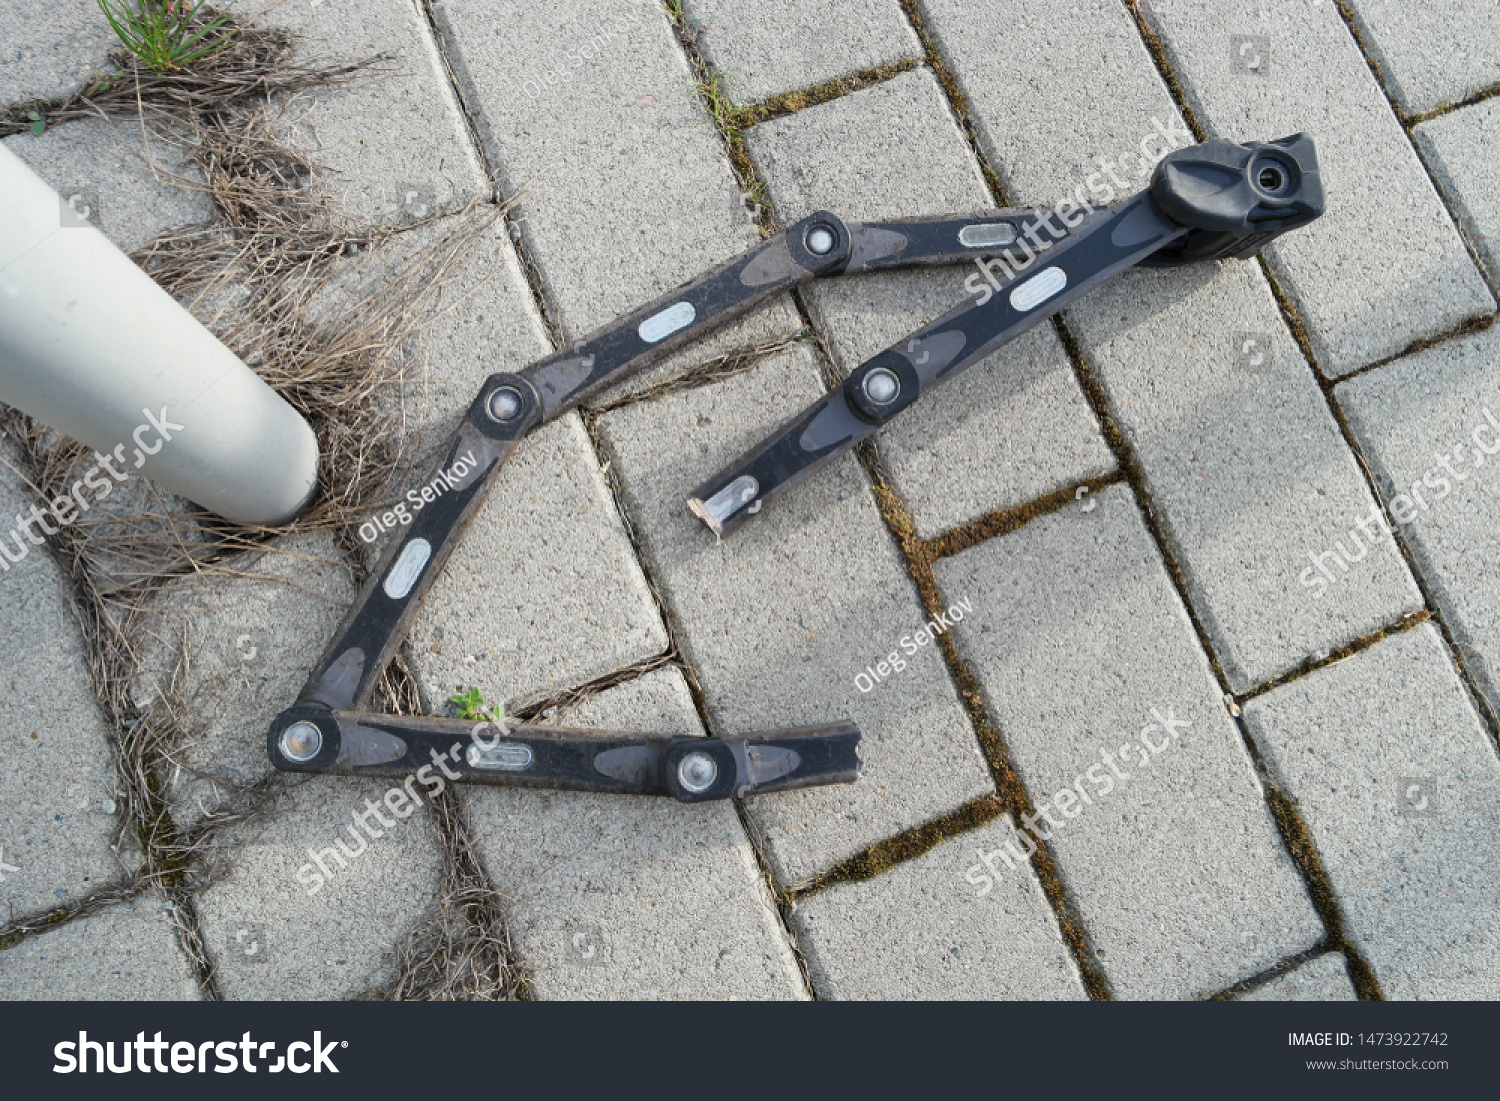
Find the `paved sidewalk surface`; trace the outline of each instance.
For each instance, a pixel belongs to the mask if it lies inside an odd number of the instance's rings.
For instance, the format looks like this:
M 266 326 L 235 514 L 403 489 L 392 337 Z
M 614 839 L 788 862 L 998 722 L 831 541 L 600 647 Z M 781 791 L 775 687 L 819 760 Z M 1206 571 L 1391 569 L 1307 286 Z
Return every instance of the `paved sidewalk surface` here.
M 0 445 L 0 998 L 330 998 L 370 996 L 400 979 L 407 936 L 430 927 L 461 854 L 497 895 L 530 998 L 1500 999 L 1500 338 L 1492 328 L 1500 279 L 1500 10 L 1492 3 L 1207 3 L 902 0 L 575 0 L 520 6 L 451 0 L 236 5 L 297 35 L 299 64 L 390 56 L 384 69 L 286 104 L 290 138 L 318 166 L 312 181 L 363 225 L 402 225 L 415 195 L 439 220 L 337 264 L 331 296 L 374 286 L 446 232 L 482 225 L 403 381 L 404 433 L 428 450 L 449 431 L 489 372 L 518 369 L 819 208 L 866 220 L 1056 202 L 1102 171 L 1149 179 L 1148 138 L 1267 140 L 1306 130 L 1318 141 L 1329 213 L 1253 260 L 1126 275 L 998 353 L 719 545 L 684 504 L 701 478 L 963 293 L 963 269 L 830 280 L 782 297 L 526 440 L 428 599 L 402 652 L 410 690 L 432 714 L 468 688 L 553 723 L 704 736 L 852 717 L 866 733 L 859 783 L 703 806 L 562 792 L 462 790 L 444 812 L 397 813 L 382 784 L 275 775 L 264 758 L 265 724 L 294 698 L 370 561 L 328 533 L 287 535 L 212 572 L 160 585 L 124 715 L 101 702 L 76 579 L 18 525 L 35 501 L 17 438 Z M 195 170 L 131 122 L 89 118 L 4 140 L 53 187 L 94 200 L 96 225 L 127 250 L 212 215 Z M 92 0 L 0 1 L 0 108 L 63 96 L 105 63 L 112 40 Z M 133 725 L 170 696 L 184 708 L 154 783 L 173 824 L 211 857 L 170 891 L 151 880 L 117 769 Z M 952 606 L 966 613 L 876 684 L 865 673 Z M 369 846 L 350 822 L 384 801 L 393 823 Z

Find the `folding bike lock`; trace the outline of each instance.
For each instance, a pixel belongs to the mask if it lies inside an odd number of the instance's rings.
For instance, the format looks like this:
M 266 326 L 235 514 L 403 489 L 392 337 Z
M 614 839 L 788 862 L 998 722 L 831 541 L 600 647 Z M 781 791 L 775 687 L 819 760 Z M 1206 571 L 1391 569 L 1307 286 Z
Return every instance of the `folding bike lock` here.
M 520 724 L 490 738 L 469 721 L 376 714 L 362 710 L 422 601 L 524 435 L 599 392 L 791 287 L 829 276 L 982 262 L 990 274 L 979 294 L 857 367 L 841 387 L 817 401 L 692 494 L 688 506 L 720 538 L 763 510 L 762 506 L 835 460 L 935 388 L 1124 269 L 1250 257 L 1277 236 L 1320 217 L 1324 201 L 1312 137 L 1302 134 L 1268 143 L 1207 142 L 1168 154 L 1158 165 L 1149 188 L 1109 209 L 1074 205 L 850 224 L 818 211 L 738 257 L 516 374 L 495 374 L 486 381 L 446 451 L 441 470 L 472 451 L 478 463 L 393 538 L 294 705 L 273 722 L 267 742 L 271 762 L 283 771 L 398 777 L 438 761 L 459 782 L 673 796 L 686 803 L 852 781 L 860 775 L 859 728 L 850 722 L 721 738 L 678 738 Z

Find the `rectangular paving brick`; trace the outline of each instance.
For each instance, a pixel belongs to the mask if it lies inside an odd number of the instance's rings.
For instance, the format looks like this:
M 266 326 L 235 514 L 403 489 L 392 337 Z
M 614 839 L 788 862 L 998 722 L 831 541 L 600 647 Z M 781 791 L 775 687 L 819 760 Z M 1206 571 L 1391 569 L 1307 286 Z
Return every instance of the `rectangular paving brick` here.
M 980 829 L 947 839 L 931 851 L 868 880 L 838 883 L 798 900 L 792 920 L 816 990 L 823 999 L 1078 1000 L 1086 998 L 1082 982 L 1035 874 L 1029 867 L 994 879 L 977 860 L 1015 836 L 1008 816 Z
M 112 1001 L 188 1001 L 202 998 L 195 973 L 179 943 L 170 904 L 148 893 L 128 903 L 111 906 L 101 912 L 28 937 L 0 955 L 0 991 L 11 1001 L 107 1000 Z
M 1117 998 L 1206 997 L 1310 947 L 1324 935 L 1304 886 L 1283 847 L 1248 755 L 1128 488 L 1118 486 L 935 564 L 935 574 L 947 600 L 973 593 L 974 613 L 954 628 L 960 654 L 978 676 L 991 714 L 1038 812 L 1037 836 L 1050 835 L 1050 852 Z
M 429 809 L 413 805 L 407 795 L 423 796 L 432 788 L 415 783 L 393 800 L 389 797 L 403 782 L 320 777 L 286 783 L 264 817 L 233 826 L 215 837 L 218 854 L 231 859 L 230 871 L 197 896 L 203 938 L 220 992 L 230 1000 L 330 1000 L 366 993 L 394 979 L 395 948 L 437 900 L 441 855 Z M 443 776 L 434 770 L 427 778 L 441 784 Z M 356 826 L 354 815 L 362 816 L 365 829 Z
M 120 43 L 99 10 L 96 0 L 0 0 L 0 104 L 8 105 L 35 100 L 47 100 L 71 93 L 86 81 L 93 71 L 105 65 L 110 51 Z
M 238 19 L 258 18 L 267 26 L 288 28 L 300 41 L 293 64 L 317 65 L 357 62 L 385 54 L 392 58 L 377 72 L 362 72 L 352 83 L 301 97 L 288 113 L 298 144 L 325 170 L 318 181 L 351 217 L 361 222 L 389 224 L 436 210 L 456 208 L 490 187 L 421 7 L 410 0 L 364 0 L 356 6 L 333 0 L 322 3 L 252 0 L 233 9 Z
M 565 333 L 573 340 L 755 245 L 760 240 L 747 217 L 723 147 L 694 91 L 690 69 L 663 11 L 613 0 L 580 0 L 563 10 L 549 5 L 510 7 L 442 0 L 432 7 L 489 159 L 510 193 L 526 188 L 517 219 Z M 801 328 L 783 299 L 777 308 L 740 323 L 740 340 L 748 344 Z
M 1334 5 L 1160 5 L 1149 15 L 1199 122 L 1214 136 L 1236 141 L 1265 141 L 1306 130 L 1315 137 L 1328 212 L 1318 221 L 1274 242 L 1265 250 L 1270 266 L 1303 320 L 1320 368 L 1335 377 L 1399 352 L 1416 340 L 1451 330 L 1465 319 L 1493 312 L 1495 303 L 1350 32 Z
M 7 440 L 0 437 L 0 624 L 0 778 L 0 861 L 12 867 L 0 870 L 0 929 L 17 919 L 87 896 L 114 883 L 122 871 L 110 845 L 117 820 L 118 784 L 106 720 L 90 687 L 88 655 L 65 580 L 46 547 L 33 544 L 27 533 L 39 535 L 30 510 L 39 500 L 14 470 L 17 459 Z
M 1500 575 L 1497 571 L 1496 515 L 1500 515 L 1500 429 L 1500 384 L 1494 367 L 1500 362 L 1500 330 L 1493 330 L 1444 342 L 1340 385 L 1335 393 L 1354 435 L 1448 630 L 1453 634 L 1465 664 L 1494 708 L 1500 709 Z M 1378 527 L 1372 532 L 1384 546 L 1390 542 Z
M 508 927 L 534 993 L 544 999 L 805 999 L 804 982 L 735 807 L 726 801 L 684 805 L 673 799 L 472 787 L 463 796 L 467 820 L 478 853 L 497 889 L 506 895 Z M 552 718 L 562 725 L 678 735 L 703 734 L 681 671 L 666 668 L 609 690 Z
M 189 826 L 207 815 L 245 808 L 255 787 L 274 774 L 265 749 L 266 732 L 275 716 L 292 705 L 356 594 L 349 573 L 331 536 L 321 535 L 283 539 L 263 551 L 239 556 L 216 568 L 170 582 L 150 603 L 142 625 L 141 667 L 132 685 L 132 699 L 143 711 L 164 698 L 175 713 L 181 740 L 168 754 L 171 764 L 162 780 L 177 826 Z
M 572 414 L 532 434 L 518 449 L 415 618 L 410 638 L 416 668 L 438 714 L 450 696 L 478 686 L 490 702 L 517 701 L 534 694 L 556 692 L 666 651 L 667 632 L 579 417 Z
M 840 76 L 922 57 L 922 47 L 896 0 L 827 0 L 813 7 L 801 8 L 768 0 L 692 0 L 684 6 L 697 41 L 707 60 L 723 73 L 731 96 L 740 104 L 764 100 L 777 93 L 819 84 Z
M 90 118 L 68 123 L 36 136 L 21 134 L 5 139 L 5 146 L 66 200 L 73 200 L 72 208 L 126 252 L 145 245 L 172 227 L 209 220 L 214 212 L 206 194 L 193 186 L 202 184 L 202 174 L 187 162 L 185 148 L 151 137 L 143 141 L 139 127 L 121 119 L 108 120 Z
M 893 676 L 863 693 L 854 679 L 893 651 L 927 619 L 876 509 L 867 478 L 851 455 L 767 507 L 767 513 L 720 545 L 687 508 L 686 497 L 695 486 L 823 391 L 810 356 L 800 348 L 729 380 L 616 410 L 599 421 L 654 576 L 676 620 L 685 654 L 698 675 L 713 730 L 717 734 L 854 719 L 863 727 L 864 777 L 857 783 L 765 795 L 747 804 L 781 883 L 797 884 L 876 841 L 942 814 L 994 789 L 967 717 L 935 646 L 920 647 Z
M 1271 982 L 1234 999 L 1240 1001 L 1350 1001 L 1359 1000 L 1348 975 L 1345 958 L 1341 953 L 1330 952 L 1308 961 L 1279 976 Z
M 1448 0 L 1441 4 L 1415 4 L 1398 0 L 1349 0 L 1348 9 L 1393 98 L 1409 113 L 1420 113 L 1449 105 L 1500 82 L 1500 16 L 1489 0 Z
M 1493 285 L 1500 281 L 1500 188 L 1493 171 L 1494 148 L 1500 140 L 1500 100 L 1491 99 L 1420 124 L 1413 134 L 1464 233 L 1480 256 Z
M 1309 655 L 1378 629 L 1421 603 L 1398 555 L 1387 552 L 1356 565 L 1362 579 L 1315 603 L 1298 579 L 1309 566 L 1307 551 L 1319 551 L 1374 504 L 1256 263 L 1235 261 L 1160 272 L 1128 272 L 1075 304 L 1065 317 L 1144 476 L 1152 505 L 1231 687 L 1238 692 L 1293 668 Z M 1152 155 L 1192 140 L 1126 9 L 1114 0 L 1088 0 L 1088 49 L 1073 36 L 1057 36 L 1054 15 L 1040 8 L 984 16 L 950 0 L 924 0 L 929 21 L 973 111 L 979 140 L 1019 202 L 1053 202 L 1077 187 L 1108 187 L 1117 199 L 1148 185 Z M 1015 13 L 1004 54 L 992 49 L 994 32 Z M 1029 89 L 1054 88 L 1056 95 L 1039 99 Z
M 1087 201 L 1108 204 L 1145 187 L 1151 174 L 1141 155 L 1143 141 L 1152 155 L 1159 153 L 1164 139 L 1152 119 L 1159 120 L 1177 146 L 1193 141 L 1190 132 L 1182 134 L 1178 113 L 1125 6 L 1117 0 L 1080 0 L 1064 25 L 1054 8 L 1040 4 L 977 6 L 961 0 L 918 0 L 923 18 L 954 75 L 971 113 L 979 145 L 1015 202 L 1054 203 L 1084 184 Z M 1118 187 L 1104 174 L 1099 159 L 1107 158 Z
M 1492 917 L 1500 906 L 1500 848 L 1492 825 L 1500 811 L 1500 770 L 1493 735 L 1483 727 L 1434 627 L 1425 623 L 1249 702 L 1245 720 L 1261 749 L 1268 770 L 1297 808 L 1315 844 L 1341 910 L 1348 937 L 1370 963 L 1388 999 L 1494 1000 L 1500 993 L 1500 933 Z
M 1108 398 L 1108 407 L 1139 460 L 1154 511 L 1232 689 L 1238 693 L 1297 667 L 1311 654 L 1369 635 L 1421 606 L 1421 597 L 1399 553 L 1389 539 L 1348 567 L 1349 573 L 1328 584 L 1314 562 L 1377 507 L 1308 367 L 1283 325 L 1262 274 L 1254 265 L 1231 262 L 1187 271 L 1126 273 L 1070 310 L 1069 322 Z
M 877 445 L 921 535 L 932 536 L 993 511 L 1013 507 L 1114 468 L 1114 462 L 1054 329 L 1043 325 L 974 367 L 878 434 Z M 821 208 L 853 221 L 977 211 L 995 206 L 933 75 L 924 69 L 755 128 L 749 145 L 783 220 L 794 220 Z M 846 372 L 965 299 L 964 282 L 974 269 L 956 268 L 944 271 L 875 274 L 824 281 L 806 290 L 839 368 Z M 906 151 L 917 148 L 924 154 L 914 160 Z

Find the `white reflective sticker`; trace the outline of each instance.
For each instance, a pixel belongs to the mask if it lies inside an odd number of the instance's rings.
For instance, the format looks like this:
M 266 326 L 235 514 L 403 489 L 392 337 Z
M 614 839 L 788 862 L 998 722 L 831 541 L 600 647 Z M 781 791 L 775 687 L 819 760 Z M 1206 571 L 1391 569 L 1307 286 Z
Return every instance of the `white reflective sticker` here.
M 500 742 L 493 745 L 482 746 L 472 743 L 467 750 L 466 757 L 470 766 L 476 768 L 515 771 L 525 770 L 532 764 L 534 757 L 533 751 L 530 746 L 519 742 Z
M 966 247 L 975 248 L 993 247 L 1012 244 L 1017 240 L 1016 230 L 1010 223 L 986 223 L 965 226 L 958 233 L 960 243 Z
M 1059 267 L 1053 266 L 1042 271 L 1014 289 L 1009 296 L 1010 306 L 1019 312 L 1029 311 L 1054 296 L 1067 286 L 1067 274 Z
M 383 585 L 384 592 L 392 599 L 402 599 L 410 593 L 423 569 L 431 557 L 431 544 L 424 538 L 416 538 L 404 548 L 391 569 Z
M 639 336 L 647 343 L 656 343 L 693 323 L 696 317 L 696 310 L 691 302 L 683 301 L 665 309 L 642 322 L 638 329 Z

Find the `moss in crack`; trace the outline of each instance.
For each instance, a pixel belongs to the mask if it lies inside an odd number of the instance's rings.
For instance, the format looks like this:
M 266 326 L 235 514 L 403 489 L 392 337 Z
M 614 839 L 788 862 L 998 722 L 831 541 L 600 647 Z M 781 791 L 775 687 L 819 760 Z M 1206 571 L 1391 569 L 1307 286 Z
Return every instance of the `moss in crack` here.
M 1007 809 L 1005 802 L 996 796 L 989 796 L 970 802 L 944 816 L 911 828 L 879 842 L 843 861 L 791 894 L 796 899 L 824 889 L 836 883 L 862 881 L 884 874 L 900 864 L 923 855 L 948 838 L 976 829 L 1000 817 Z
M 1307 675 L 1314 671 L 1336 663 L 1370 648 L 1380 641 L 1394 634 L 1400 633 L 1424 623 L 1432 621 L 1433 617 L 1427 608 L 1404 614 L 1399 620 L 1371 634 L 1352 641 L 1332 650 L 1311 656 L 1296 668 L 1235 697 L 1237 703 L 1242 704 Z
M 905 59 L 831 79 L 818 84 L 778 94 L 758 103 L 746 107 L 734 108 L 735 123 L 743 130 L 764 122 L 789 115 L 842 97 L 857 91 L 883 83 L 917 67 L 918 62 L 913 59 Z
M 1500 96 L 1500 81 L 1456 101 L 1445 101 L 1428 111 L 1402 116 L 1402 120 L 1410 130 L 1420 124 L 1478 103 Z
M 901 5 L 923 48 L 925 61 L 939 83 L 969 146 L 974 153 L 987 186 L 999 207 L 1011 206 L 1007 196 L 1007 190 L 981 150 L 976 126 L 966 98 L 955 75 L 938 49 L 934 37 L 921 16 L 918 0 L 900 0 Z
M 1232 1001 L 1265 987 L 1314 959 L 1330 951 L 1331 945 L 1325 940 L 1311 948 L 1287 958 L 1266 970 L 1234 984 L 1222 991 L 1206 999 L 1210 1001 Z
M 1012 532 L 1033 520 L 1057 511 L 1077 501 L 1081 490 L 1088 494 L 1096 493 L 1104 488 L 1124 481 L 1124 475 L 1117 471 L 1081 481 L 1077 486 L 1065 487 L 1020 506 L 993 512 L 927 541 L 924 547 L 925 556 L 930 561 L 952 556 L 992 538 Z
M 760 179 L 748 151 L 743 124 L 723 76 L 708 63 L 697 43 L 702 28 L 687 16 L 679 0 L 664 0 L 663 7 L 689 63 L 696 92 L 716 130 L 725 144 L 731 168 L 747 209 L 755 206 L 757 224 L 762 237 L 771 237 L 779 230 L 765 185 Z
M 1167 47 L 1160 36 L 1143 13 L 1141 0 L 1126 0 L 1127 7 L 1133 16 L 1144 44 L 1151 55 L 1159 74 L 1165 82 L 1174 101 L 1178 106 L 1186 123 L 1197 141 L 1202 142 L 1208 139 L 1207 131 L 1197 118 L 1184 88 L 1170 62 Z
M 1291 800 L 1274 783 L 1266 782 L 1267 800 L 1286 847 L 1308 887 L 1315 908 L 1329 933 L 1328 946 L 1345 954 L 1351 979 L 1361 1000 L 1385 1000 L 1373 969 L 1360 952 L 1348 941 L 1343 915 L 1311 834 Z M 1253 747 L 1253 739 L 1246 740 Z

